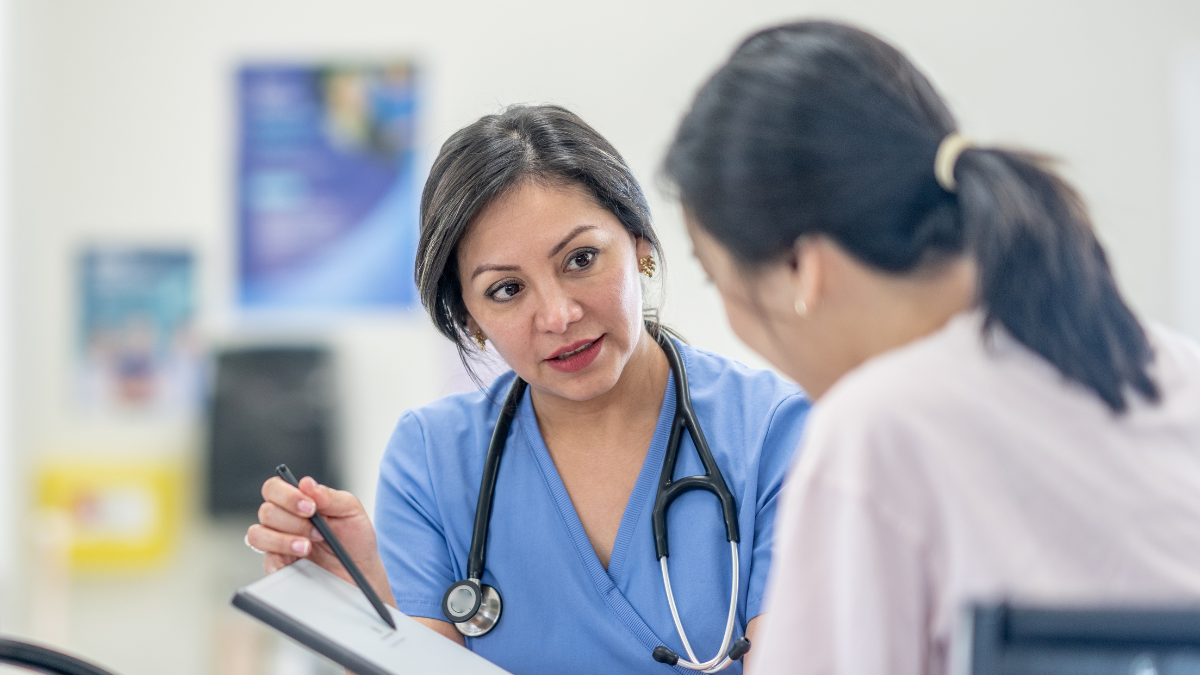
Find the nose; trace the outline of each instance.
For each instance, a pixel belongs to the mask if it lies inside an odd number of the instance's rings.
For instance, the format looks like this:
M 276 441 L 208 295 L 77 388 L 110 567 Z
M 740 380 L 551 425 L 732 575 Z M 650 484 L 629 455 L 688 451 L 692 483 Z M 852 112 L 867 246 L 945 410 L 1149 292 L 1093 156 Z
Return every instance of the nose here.
M 576 300 L 571 297 L 560 284 L 552 284 L 539 292 L 539 304 L 535 318 L 535 327 L 537 331 L 558 334 L 565 333 L 571 324 L 581 319 L 583 315 L 583 308 Z

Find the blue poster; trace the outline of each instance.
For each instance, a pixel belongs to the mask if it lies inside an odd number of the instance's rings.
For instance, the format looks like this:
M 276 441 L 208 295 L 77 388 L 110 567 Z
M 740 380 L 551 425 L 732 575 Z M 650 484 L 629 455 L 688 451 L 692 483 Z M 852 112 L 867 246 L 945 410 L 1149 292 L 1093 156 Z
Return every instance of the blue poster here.
M 145 248 L 103 247 L 85 249 L 78 259 L 80 311 L 79 322 L 80 367 L 78 380 L 84 404 L 90 409 L 106 412 L 188 412 L 194 409 L 201 394 L 202 352 L 194 329 L 195 288 L 193 256 L 188 250 Z
M 247 309 L 361 309 L 410 307 L 418 302 L 413 276 L 418 231 L 419 189 L 414 141 L 417 104 L 413 70 L 406 62 L 368 66 L 253 65 L 239 71 L 240 156 L 238 173 L 240 262 L 239 267 L 239 302 Z

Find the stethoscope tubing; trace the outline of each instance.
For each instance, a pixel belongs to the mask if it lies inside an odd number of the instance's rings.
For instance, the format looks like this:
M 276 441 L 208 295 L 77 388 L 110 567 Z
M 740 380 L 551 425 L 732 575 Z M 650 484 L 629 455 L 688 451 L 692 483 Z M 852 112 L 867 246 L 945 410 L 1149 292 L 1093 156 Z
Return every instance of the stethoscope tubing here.
M 677 346 L 668 335 L 660 333 L 658 340 L 675 374 L 676 408 L 652 514 L 652 528 L 668 601 L 677 632 L 688 656 L 688 660 L 679 659 L 675 664 L 694 671 L 715 672 L 727 667 L 731 661 L 728 652 L 735 622 L 739 587 L 738 547 L 740 536 L 735 499 L 725 483 L 692 407 L 688 380 L 681 355 Z M 668 568 L 669 549 L 666 516 L 670 504 L 682 494 L 695 489 L 711 492 L 720 502 L 728 542 L 731 547 L 732 569 L 732 585 L 730 607 L 721 648 L 713 658 L 701 663 L 690 645 L 673 597 Z M 689 476 L 674 481 L 675 468 L 684 429 L 689 432 L 705 470 L 705 475 Z
M 688 669 L 702 671 L 706 673 L 714 673 L 727 667 L 731 661 L 728 652 L 735 622 L 739 587 L 739 558 L 737 542 L 730 542 L 732 565 L 732 586 L 730 607 L 722 644 L 716 655 L 708 661 L 700 663 L 689 642 L 676 606 L 670 582 L 667 557 L 660 558 L 660 565 L 668 602 L 676 628 L 689 658 L 689 661 L 680 660 L 675 664 Z
M 467 578 L 478 581 L 482 579 L 485 563 L 485 551 L 500 461 L 516 410 L 522 400 L 527 384 L 522 378 L 516 377 L 505 399 L 490 441 L 481 482 L 467 566 Z
M 725 483 L 691 405 L 689 384 L 678 348 L 669 336 L 661 333 L 658 340 L 675 374 L 676 408 L 652 514 L 652 527 L 655 540 L 656 555 L 660 560 L 669 555 L 666 513 L 671 503 L 683 493 L 697 489 L 709 491 L 720 500 L 728 542 L 739 542 L 740 534 L 735 499 Z M 685 428 L 689 432 L 706 474 L 673 480 L 677 458 Z

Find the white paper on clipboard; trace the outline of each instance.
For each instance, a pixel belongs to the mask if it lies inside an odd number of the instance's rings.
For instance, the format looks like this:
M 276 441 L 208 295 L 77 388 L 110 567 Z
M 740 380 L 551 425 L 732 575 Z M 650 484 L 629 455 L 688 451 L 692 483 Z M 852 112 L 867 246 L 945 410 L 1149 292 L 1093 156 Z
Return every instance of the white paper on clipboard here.
M 501 675 L 507 672 L 465 648 L 458 645 L 395 609 L 388 607 L 397 626 L 394 631 L 382 621 L 360 589 L 309 561 L 303 559 L 238 591 L 233 600 L 235 606 L 306 646 L 360 675 L 419 675 L 450 672 L 474 675 Z

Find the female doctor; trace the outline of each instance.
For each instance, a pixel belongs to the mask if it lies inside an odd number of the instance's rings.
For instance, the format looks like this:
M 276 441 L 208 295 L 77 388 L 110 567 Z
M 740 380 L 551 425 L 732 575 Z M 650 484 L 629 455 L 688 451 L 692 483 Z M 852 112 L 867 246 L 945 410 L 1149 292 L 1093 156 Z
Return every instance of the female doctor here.
M 356 497 L 303 479 L 298 490 L 275 477 L 264 484 L 260 523 L 249 528 L 247 542 L 264 553 L 268 573 L 304 556 L 345 577 L 345 572 L 307 520 L 315 512 L 323 513 L 386 602 L 514 673 L 657 673 L 726 667 L 740 673 L 738 637 L 753 635 L 769 563 L 774 505 L 809 405 L 801 391 L 773 375 L 682 344 L 643 317 L 642 275 L 652 276 L 662 256 L 641 188 L 616 150 L 582 120 L 560 107 L 512 107 L 461 129 L 443 145 L 423 193 L 416 278 L 424 305 L 438 329 L 456 344 L 466 364 L 474 350 L 494 349 L 512 369 L 481 392 L 448 397 L 402 415 L 382 460 L 374 526 Z

